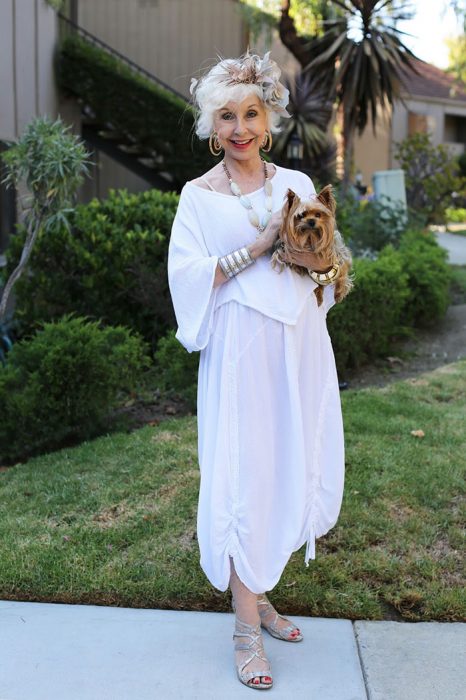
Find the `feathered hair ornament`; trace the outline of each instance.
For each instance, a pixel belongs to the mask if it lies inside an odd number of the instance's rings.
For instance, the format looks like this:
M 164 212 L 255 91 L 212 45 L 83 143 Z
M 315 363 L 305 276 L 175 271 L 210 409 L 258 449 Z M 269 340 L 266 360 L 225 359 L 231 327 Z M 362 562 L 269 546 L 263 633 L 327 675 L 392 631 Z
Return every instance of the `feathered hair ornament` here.
M 287 112 L 286 107 L 289 101 L 289 91 L 279 80 L 281 71 L 276 62 L 270 58 L 270 52 L 265 53 L 263 58 L 255 54 L 250 54 L 249 49 L 240 59 L 225 59 L 220 61 L 211 73 L 215 72 L 215 78 L 217 83 L 232 86 L 239 84 L 246 84 L 257 85 L 262 89 L 263 101 L 270 109 L 284 117 L 292 116 Z M 189 92 L 194 95 L 200 80 L 192 78 Z

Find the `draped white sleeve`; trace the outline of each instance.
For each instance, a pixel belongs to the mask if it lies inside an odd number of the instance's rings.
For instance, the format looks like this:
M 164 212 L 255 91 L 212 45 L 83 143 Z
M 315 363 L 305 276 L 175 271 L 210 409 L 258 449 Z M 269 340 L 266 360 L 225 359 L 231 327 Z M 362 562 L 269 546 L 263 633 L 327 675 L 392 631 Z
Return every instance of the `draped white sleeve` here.
M 168 253 L 168 278 L 170 291 L 178 326 L 176 337 L 183 346 L 190 352 L 201 350 L 207 345 L 211 331 L 218 287 L 214 289 L 213 285 L 218 257 L 210 255 L 207 249 L 198 216 L 192 199 L 192 195 L 187 188 L 182 188 L 178 208 L 173 222 Z

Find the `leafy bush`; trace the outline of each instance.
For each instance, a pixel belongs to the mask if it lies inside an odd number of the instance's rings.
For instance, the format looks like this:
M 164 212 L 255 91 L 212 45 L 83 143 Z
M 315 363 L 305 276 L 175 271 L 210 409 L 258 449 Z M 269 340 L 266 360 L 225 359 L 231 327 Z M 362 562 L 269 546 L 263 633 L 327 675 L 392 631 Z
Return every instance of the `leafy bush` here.
M 190 409 L 194 411 L 197 406 L 197 377 L 199 362 L 199 352 L 188 353 L 185 349 L 175 337 L 175 330 L 170 330 L 165 336 L 160 339 L 155 356 L 156 367 L 159 371 L 158 378 L 160 388 L 167 390 L 172 390 L 178 393 L 188 401 Z
M 103 124 L 109 123 L 120 132 L 127 135 L 150 153 L 156 154 L 154 165 L 159 172 L 168 171 L 174 178 L 174 188 L 180 189 L 185 182 L 198 176 L 210 168 L 215 162 L 206 144 L 198 143 L 192 136 L 194 121 L 194 112 L 184 99 L 131 69 L 126 63 L 76 35 L 70 35 L 62 43 L 57 62 L 59 88 L 65 93 L 73 95 L 91 107 L 98 120 Z
M 451 272 L 448 263 L 448 252 L 437 244 L 434 234 L 429 232 L 408 231 L 403 235 L 400 242 L 399 253 L 401 257 L 403 270 L 408 276 L 409 294 L 400 320 L 404 325 L 422 327 L 432 325 L 445 314 L 450 300 L 449 290 L 451 282 Z
M 0 402 L 2 406 L 2 420 L 0 424 L 0 455 L 2 459 L 12 460 L 59 446 L 67 438 L 90 438 L 101 430 L 108 412 L 116 403 L 119 390 L 130 390 L 143 369 L 150 364 L 145 343 L 123 326 L 100 329 L 98 323 L 67 315 L 57 322 L 46 324 L 31 337 L 15 343 L 7 356 L 7 364 L 0 368 Z
M 29 273 L 17 282 L 16 316 L 23 333 L 32 331 L 38 321 L 50 321 L 72 311 L 78 314 L 101 319 L 105 323 L 133 328 L 155 347 L 156 341 L 167 329 L 174 326 L 175 320 L 166 271 L 169 237 L 179 195 L 153 190 L 131 195 L 125 190 L 111 190 L 108 199 L 101 201 L 95 199 L 86 205 L 80 205 L 69 215 L 71 230 L 59 222 L 50 228 L 46 235 L 39 235 L 30 259 Z M 22 248 L 25 232 L 21 229 L 11 238 L 7 254 L 8 271 L 16 266 Z
M 47 233 L 50 227 L 60 222 L 67 227 L 67 216 L 72 210 L 71 206 L 78 188 L 88 170 L 87 154 L 83 144 L 77 136 L 69 133 L 71 126 L 67 126 L 59 119 L 53 122 L 47 117 L 36 117 L 27 125 L 19 140 L 0 155 L 0 168 L 6 172 L 2 182 L 6 187 L 13 187 L 23 192 L 19 200 L 24 212 L 22 219 L 25 230 L 23 249 L 18 253 L 18 264 L 6 280 L 0 294 L 0 322 L 5 321 L 9 299 L 15 284 L 25 271 L 30 255 L 40 231 Z M 1 164 L 4 160 L 4 169 Z
M 387 353 L 393 340 L 403 332 L 400 320 L 404 306 L 409 295 L 408 277 L 403 271 L 401 256 L 389 245 L 377 260 L 358 259 L 354 260 L 355 287 L 343 302 L 332 307 L 327 320 L 338 369 L 342 371 L 347 367 L 356 367 L 364 362 Z
M 462 223 L 466 222 L 466 209 L 461 207 L 459 208 L 447 208 L 445 211 L 445 221 L 453 223 Z
M 447 148 L 443 145 L 433 146 L 429 134 L 417 133 L 396 145 L 395 157 L 404 171 L 408 206 L 419 212 L 424 214 L 429 222 L 443 222 L 445 215 L 445 210 L 454 203 L 453 192 L 461 192 L 464 188 L 464 180 L 461 176 L 457 160 L 451 157 Z
M 354 255 L 359 256 L 368 256 L 381 250 L 384 246 L 391 244 L 397 247 L 402 233 L 406 230 L 408 222 L 404 206 L 400 203 L 391 201 L 388 197 L 382 200 L 360 201 L 348 194 L 340 203 L 337 213 L 338 227 Z

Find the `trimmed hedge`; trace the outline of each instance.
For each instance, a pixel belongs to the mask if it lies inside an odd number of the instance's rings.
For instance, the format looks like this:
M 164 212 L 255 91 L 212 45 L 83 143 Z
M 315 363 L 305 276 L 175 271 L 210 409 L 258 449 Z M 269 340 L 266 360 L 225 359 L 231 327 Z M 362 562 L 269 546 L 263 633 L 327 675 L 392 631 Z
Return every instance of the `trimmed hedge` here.
M 176 330 L 172 329 L 160 339 L 154 359 L 158 372 L 158 381 L 160 388 L 166 391 L 173 391 L 183 396 L 190 410 L 195 412 L 197 405 L 197 377 L 200 353 L 196 352 L 188 353 L 175 337 Z
M 0 423 L 0 457 L 4 460 L 13 460 L 58 447 L 67 439 L 87 439 L 98 434 L 104 425 L 110 410 L 116 404 L 120 390 L 131 390 L 144 368 L 150 365 L 146 344 L 124 327 L 108 327 L 102 330 L 97 323 L 83 318 L 73 318 L 68 315 L 55 323 L 46 324 L 31 337 L 14 344 L 7 357 L 7 364 L 0 368 L 0 401 L 2 408 L 2 419 Z
M 194 111 L 187 102 L 132 69 L 125 63 L 77 35 L 71 35 L 62 42 L 57 61 L 57 79 L 60 89 L 65 93 L 80 99 L 93 110 L 98 121 L 104 125 L 109 123 L 120 132 L 129 136 L 150 153 L 154 150 L 159 161 L 157 171 L 168 171 L 175 179 L 174 185 L 179 191 L 186 181 L 194 178 L 212 167 L 215 162 L 205 142 L 200 144 L 194 136 Z
M 132 195 L 125 190 L 111 191 L 107 199 L 100 201 L 96 199 L 85 205 L 78 205 L 69 217 L 71 230 L 58 223 L 39 235 L 31 255 L 27 273 L 16 282 L 16 317 L 21 335 L 34 330 L 37 322 L 49 321 L 71 311 L 94 318 L 99 318 L 107 324 L 128 326 L 141 334 L 154 348 L 159 337 L 176 324 L 166 273 L 169 236 L 179 197 L 174 193 L 163 193 L 155 189 Z M 26 231 L 21 229 L 11 238 L 7 253 L 7 277 L 19 262 Z
M 390 245 L 384 250 L 384 254 L 374 261 L 363 259 L 355 259 L 353 268 L 355 277 L 354 288 L 341 304 L 334 304 L 328 315 L 328 329 L 331 337 L 338 369 L 341 373 L 345 368 L 357 366 L 363 362 L 387 353 L 394 338 L 402 334 L 402 324 L 401 319 L 404 307 L 409 296 L 408 277 L 403 270 L 403 262 L 398 252 Z
M 401 318 L 401 323 L 406 326 L 427 327 L 436 323 L 438 319 L 443 318 L 449 304 L 449 292 L 452 281 L 452 270 L 448 263 L 448 254 L 447 250 L 439 246 L 433 233 L 409 231 L 400 238 L 399 253 L 402 260 L 403 270 L 408 276 L 409 296 L 404 306 Z

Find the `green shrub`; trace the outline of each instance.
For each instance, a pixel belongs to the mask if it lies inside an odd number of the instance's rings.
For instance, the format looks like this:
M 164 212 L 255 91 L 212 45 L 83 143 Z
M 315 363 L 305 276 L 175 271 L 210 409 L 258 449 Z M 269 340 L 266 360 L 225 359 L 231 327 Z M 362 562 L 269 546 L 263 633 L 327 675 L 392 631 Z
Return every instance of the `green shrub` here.
M 460 174 L 460 170 L 457 159 L 453 158 L 446 147 L 441 144 L 437 146 L 433 145 L 429 134 L 417 133 L 397 144 L 395 155 L 405 173 L 406 193 L 409 207 L 425 215 L 429 222 L 440 223 L 445 219 L 445 210 L 454 203 L 453 192 L 460 193 L 464 188 L 464 178 Z
M 58 222 L 44 235 L 39 235 L 30 259 L 29 270 L 16 284 L 16 315 L 22 334 L 32 331 L 38 322 L 50 321 L 72 311 L 78 314 L 100 319 L 106 324 L 123 325 L 138 332 L 155 348 L 157 339 L 169 328 L 174 326 L 175 320 L 166 271 L 169 236 L 179 197 L 174 193 L 163 193 L 155 189 L 137 194 L 130 194 L 125 190 L 111 190 L 108 198 L 102 201 L 95 199 L 86 205 L 79 205 L 70 215 L 71 230 Z M 21 229 L 12 237 L 7 252 L 8 271 L 14 270 L 21 252 L 25 231 Z
M 462 223 L 466 222 L 466 209 L 461 207 L 462 208 L 447 208 L 445 211 L 445 221 L 453 223 Z
M 17 459 L 60 446 L 69 437 L 86 439 L 100 432 L 110 409 L 116 404 L 119 390 L 130 390 L 144 368 L 150 364 L 145 343 L 124 327 L 108 327 L 102 330 L 96 322 L 68 315 L 54 323 L 47 323 L 31 337 L 15 343 L 7 356 L 7 364 L 0 368 L 0 402 L 2 406 L 2 419 L 0 423 L 0 455 L 3 460 Z
M 388 197 L 382 201 L 377 200 L 369 201 L 359 201 L 348 195 L 342 203 L 337 212 L 338 228 L 354 255 L 359 256 L 377 252 L 387 245 L 392 244 L 397 247 L 400 237 L 407 225 L 407 218 L 404 206 L 397 202 L 391 202 Z
M 448 264 L 448 252 L 437 244 L 434 234 L 429 232 L 408 231 L 400 239 L 399 253 L 401 257 L 403 270 L 408 276 L 409 295 L 404 306 L 401 321 L 404 325 L 422 327 L 431 325 L 444 316 L 450 301 L 451 270 Z
M 392 340 L 404 331 L 400 320 L 404 306 L 409 295 L 408 284 L 408 276 L 403 272 L 401 256 L 389 245 L 377 260 L 355 259 L 354 263 L 355 285 L 352 291 L 341 304 L 334 305 L 328 315 L 328 327 L 334 349 L 337 366 L 341 373 L 347 367 L 355 367 L 389 351 Z
M 197 378 L 199 363 L 199 352 L 188 353 L 175 337 L 175 331 L 171 330 L 159 340 L 155 357 L 156 366 L 159 371 L 158 376 L 159 386 L 165 390 L 172 390 L 178 393 L 188 402 L 190 410 L 195 411 L 197 406 Z

